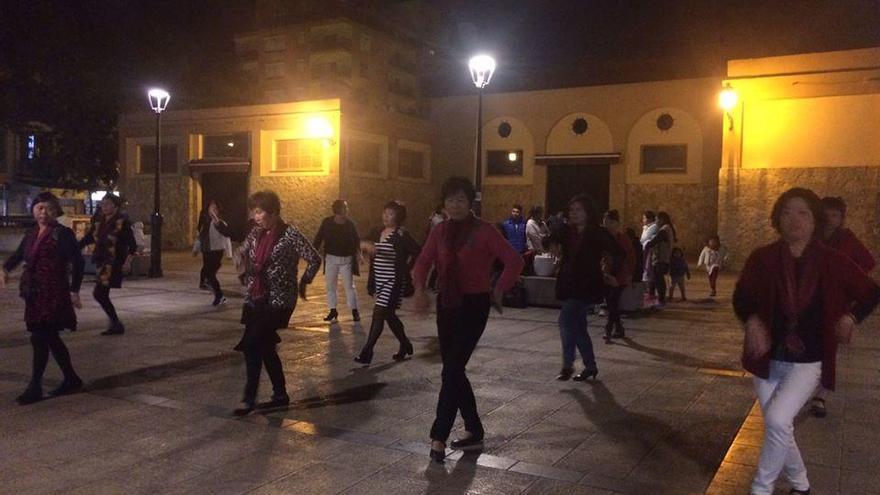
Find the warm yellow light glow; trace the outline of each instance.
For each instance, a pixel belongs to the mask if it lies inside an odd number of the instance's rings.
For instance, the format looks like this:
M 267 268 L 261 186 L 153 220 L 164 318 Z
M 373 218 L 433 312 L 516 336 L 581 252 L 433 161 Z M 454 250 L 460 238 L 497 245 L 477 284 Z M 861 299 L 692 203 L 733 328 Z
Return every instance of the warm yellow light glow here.
M 518 156 L 516 152 L 509 152 L 508 156 L 508 160 L 511 162 L 515 162 L 517 160 Z
M 234 142 L 228 142 L 227 145 L 229 147 L 233 147 L 235 146 Z
M 326 118 L 320 117 L 312 117 L 307 121 L 306 128 L 307 137 L 315 139 L 323 139 L 332 140 L 333 136 L 333 129 L 331 124 Z
M 728 82 L 722 90 L 719 95 L 719 103 L 722 109 L 729 112 L 736 106 L 738 100 L 738 96 L 736 91 L 735 91 Z

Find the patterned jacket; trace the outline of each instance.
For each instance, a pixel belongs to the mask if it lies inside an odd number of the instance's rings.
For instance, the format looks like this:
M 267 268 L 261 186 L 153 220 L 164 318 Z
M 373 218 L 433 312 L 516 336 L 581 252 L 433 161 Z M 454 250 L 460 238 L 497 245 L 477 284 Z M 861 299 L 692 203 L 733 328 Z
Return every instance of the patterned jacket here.
M 299 283 L 310 284 L 321 266 L 321 258 L 318 252 L 296 226 L 284 224 L 280 227 L 281 231 L 267 263 L 265 274 L 269 306 L 277 308 L 290 308 L 295 307 Z M 253 302 L 250 295 L 250 290 L 256 275 L 253 264 L 258 237 L 262 229 L 255 227 L 249 233 L 241 247 L 242 259 L 244 268 L 243 283 L 246 288 L 245 303 L 249 304 Z M 309 264 L 298 284 L 298 266 L 300 258 L 304 259 Z

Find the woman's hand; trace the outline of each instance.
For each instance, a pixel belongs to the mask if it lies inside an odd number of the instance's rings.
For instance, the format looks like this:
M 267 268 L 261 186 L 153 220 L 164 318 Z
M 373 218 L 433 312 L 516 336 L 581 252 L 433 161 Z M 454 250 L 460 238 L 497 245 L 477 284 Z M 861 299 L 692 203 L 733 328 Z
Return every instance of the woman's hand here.
M 371 257 L 375 254 L 375 243 L 368 241 L 360 241 L 360 249 L 361 253 L 365 254 L 366 256 Z
M 73 306 L 77 309 L 81 309 L 82 305 L 80 297 L 79 292 L 71 292 L 70 297 L 71 295 L 71 301 Z
M 856 325 L 855 318 L 850 314 L 846 314 L 839 319 L 835 326 L 835 334 L 839 343 L 848 344 L 851 340 L 852 335 Z
M 427 293 L 424 288 L 416 288 L 413 295 L 415 310 L 418 316 L 427 317 L 430 307 L 430 301 Z
M 503 314 L 503 303 L 504 291 L 499 287 L 497 286 L 493 288 L 491 295 L 491 304 L 492 308 L 496 310 L 499 314 Z
M 747 320 L 745 326 L 745 351 L 748 356 L 752 358 L 759 358 L 770 352 L 770 339 L 769 332 L 766 326 L 757 315 L 752 315 Z

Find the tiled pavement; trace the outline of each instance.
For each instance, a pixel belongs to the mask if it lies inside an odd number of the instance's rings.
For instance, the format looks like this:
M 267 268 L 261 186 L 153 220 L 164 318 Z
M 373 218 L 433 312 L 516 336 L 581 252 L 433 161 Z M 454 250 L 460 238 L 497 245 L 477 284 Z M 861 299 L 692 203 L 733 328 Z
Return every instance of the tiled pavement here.
M 629 338 L 609 346 L 597 337 L 597 317 L 590 320 L 601 374 L 595 383 L 555 382 L 559 358 L 557 311 L 546 309 L 509 310 L 493 317 L 468 369 L 488 435 L 483 454 L 455 455 L 442 466 L 427 462 L 427 437 L 439 384 L 439 355 L 432 321 L 419 319 L 403 308 L 403 319 L 416 346 L 415 358 L 399 364 L 389 358 L 396 349 L 391 333 L 382 336 L 371 368 L 355 366 L 350 359 L 364 341 L 365 325 L 354 325 L 348 317 L 332 327 L 320 321 L 326 309 L 320 282 L 311 288 L 310 302 L 300 304 L 280 348 L 293 404 L 284 410 L 236 420 L 228 414 L 240 396 L 244 375 L 242 357 L 231 349 L 240 335 L 240 298 L 235 296 L 231 267 L 225 266 L 221 274 L 231 302 L 218 310 L 209 306 L 210 294 L 195 289 L 198 263 L 181 253 L 166 256 L 166 277 L 161 280 L 131 280 L 113 295 L 129 333 L 121 337 L 98 336 L 105 322 L 98 306 L 86 296 L 79 332 L 65 337 L 78 370 L 88 383 L 88 392 L 22 407 L 11 402 L 27 381 L 31 354 L 20 317 L 22 308 L 14 290 L 0 291 L 0 493 L 465 493 L 594 494 L 627 493 L 745 493 L 761 432 L 754 415 L 739 429 L 754 404 L 750 380 L 737 366 L 741 335 L 729 309 L 730 278 L 726 278 L 718 300 L 675 303 L 661 313 L 626 321 Z M 880 493 L 877 469 L 878 422 L 880 337 L 868 330 L 843 354 L 842 389 L 830 398 L 828 419 L 804 418 L 797 430 L 817 493 Z M 704 295 L 704 281 L 697 276 L 688 289 L 693 298 Z M 46 385 L 58 383 L 58 369 L 50 363 Z

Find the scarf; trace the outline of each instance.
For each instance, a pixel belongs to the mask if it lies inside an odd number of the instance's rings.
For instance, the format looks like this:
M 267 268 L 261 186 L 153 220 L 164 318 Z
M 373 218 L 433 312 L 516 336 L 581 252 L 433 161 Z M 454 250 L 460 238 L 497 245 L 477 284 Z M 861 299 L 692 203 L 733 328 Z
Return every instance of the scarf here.
M 35 227 L 34 241 L 29 245 L 25 255 L 25 260 L 28 265 L 33 265 L 36 256 L 41 246 L 52 236 L 52 232 L 57 224 L 53 222 L 49 224 L 41 235 L 39 230 L 39 226 Z
M 780 258 L 782 269 L 782 276 L 780 281 L 780 290 L 783 314 L 786 322 L 784 341 L 785 348 L 796 356 L 801 354 L 806 350 L 803 341 L 797 333 L 800 315 L 806 310 L 813 298 L 818 288 L 819 276 L 818 262 L 812 241 L 805 249 L 800 259 L 796 260 L 785 242 L 779 244 L 780 248 Z M 801 263 L 801 272 L 800 277 L 797 276 L 797 263 Z
M 446 249 L 441 251 L 441 258 L 438 265 L 445 267 L 438 275 L 438 280 L 443 306 L 449 308 L 456 308 L 462 306 L 462 297 L 458 283 L 458 274 L 459 268 L 458 253 L 471 237 L 476 225 L 476 219 L 471 212 L 464 220 L 447 220 L 443 239 Z
M 272 229 L 263 229 L 258 235 L 257 243 L 255 249 L 253 263 L 253 268 L 254 280 L 250 289 L 250 295 L 255 300 L 266 297 L 266 290 L 265 273 L 269 258 L 279 236 L 282 225 L 279 225 Z

